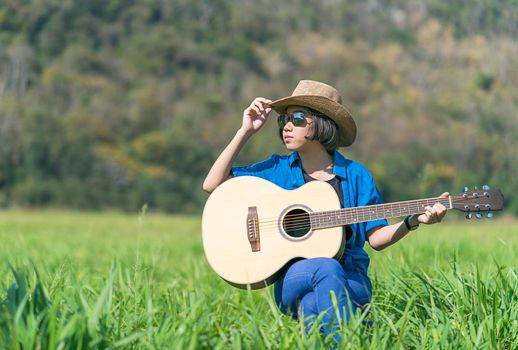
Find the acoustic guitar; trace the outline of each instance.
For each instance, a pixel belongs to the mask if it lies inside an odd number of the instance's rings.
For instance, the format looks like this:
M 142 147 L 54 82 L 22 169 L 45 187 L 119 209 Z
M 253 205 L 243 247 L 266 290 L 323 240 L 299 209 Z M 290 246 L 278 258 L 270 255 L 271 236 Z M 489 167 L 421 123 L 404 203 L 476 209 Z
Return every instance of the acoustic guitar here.
M 246 289 L 259 289 L 272 284 L 290 261 L 302 258 L 325 257 L 340 259 L 345 249 L 345 239 L 342 226 L 379 219 L 390 218 L 423 213 L 426 207 L 440 202 L 448 209 L 456 209 L 467 213 L 469 219 L 473 214 L 480 218 L 483 212 L 487 212 L 488 217 L 492 217 L 491 211 L 501 210 L 503 206 L 503 196 L 500 190 L 485 186 L 479 191 L 467 191 L 457 196 L 431 198 L 349 208 L 342 209 L 335 191 L 327 182 L 312 181 L 295 190 L 286 190 L 258 177 L 244 176 L 230 179 L 220 185 L 209 197 L 204 208 L 202 220 L 202 235 L 204 250 L 209 264 L 219 276 L 235 287 Z

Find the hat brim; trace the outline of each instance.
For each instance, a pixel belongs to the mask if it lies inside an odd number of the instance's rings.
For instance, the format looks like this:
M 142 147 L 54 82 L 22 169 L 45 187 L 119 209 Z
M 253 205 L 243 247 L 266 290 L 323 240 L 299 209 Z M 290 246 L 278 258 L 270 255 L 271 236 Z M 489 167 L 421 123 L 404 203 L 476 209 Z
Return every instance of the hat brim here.
M 322 96 L 308 95 L 302 95 L 298 96 L 290 96 L 276 100 L 270 103 L 270 107 L 278 113 L 281 114 L 285 113 L 287 107 L 292 106 L 300 106 L 314 109 L 324 114 L 336 122 L 339 128 L 340 140 L 340 146 L 343 147 L 350 146 L 354 141 L 356 137 L 357 131 L 356 125 L 350 112 L 342 105 L 334 101 Z

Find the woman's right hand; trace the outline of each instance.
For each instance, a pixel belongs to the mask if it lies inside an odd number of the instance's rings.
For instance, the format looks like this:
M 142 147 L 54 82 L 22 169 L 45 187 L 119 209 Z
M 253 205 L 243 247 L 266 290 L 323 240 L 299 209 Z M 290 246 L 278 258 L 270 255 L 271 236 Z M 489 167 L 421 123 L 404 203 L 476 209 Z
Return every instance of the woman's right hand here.
M 207 192 L 212 192 L 218 186 L 232 176 L 231 171 L 232 164 L 240 151 L 250 136 L 259 130 L 263 126 L 272 110 L 269 105 L 272 101 L 265 98 L 259 97 L 254 99 L 248 108 L 244 110 L 242 126 L 227 146 L 215 161 L 203 183 L 203 189 Z
M 249 134 L 253 134 L 257 132 L 265 123 L 268 117 L 272 110 L 273 109 L 267 106 L 273 101 L 262 97 L 258 97 L 253 100 L 249 107 L 244 110 L 243 116 L 243 120 L 241 128 L 245 133 Z

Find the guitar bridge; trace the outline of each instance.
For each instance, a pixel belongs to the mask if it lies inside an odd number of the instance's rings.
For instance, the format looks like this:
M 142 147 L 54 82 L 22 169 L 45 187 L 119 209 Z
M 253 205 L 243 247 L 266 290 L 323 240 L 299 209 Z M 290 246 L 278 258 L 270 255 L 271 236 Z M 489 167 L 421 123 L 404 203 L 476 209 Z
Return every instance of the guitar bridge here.
M 247 235 L 251 246 L 252 252 L 260 251 L 260 236 L 258 218 L 257 211 L 257 207 L 248 207 L 247 226 Z

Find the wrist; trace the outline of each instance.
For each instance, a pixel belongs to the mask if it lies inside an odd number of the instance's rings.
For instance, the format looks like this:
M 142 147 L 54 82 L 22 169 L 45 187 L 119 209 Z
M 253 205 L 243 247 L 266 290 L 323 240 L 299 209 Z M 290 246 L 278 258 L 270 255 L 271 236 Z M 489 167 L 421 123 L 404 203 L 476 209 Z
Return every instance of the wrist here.
M 236 133 L 236 136 L 242 139 L 246 140 L 251 137 L 254 132 L 252 131 L 254 130 L 246 129 L 245 129 L 241 127 L 241 129 L 240 127 Z
M 416 215 L 408 215 L 404 220 L 404 224 L 408 231 L 412 231 L 417 229 L 418 228 L 420 223 L 419 222 Z
M 413 226 L 419 226 L 420 224 L 419 220 L 418 219 L 418 215 L 414 214 L 415 215 L 410 215 L 409 222 L 410 225 Z

